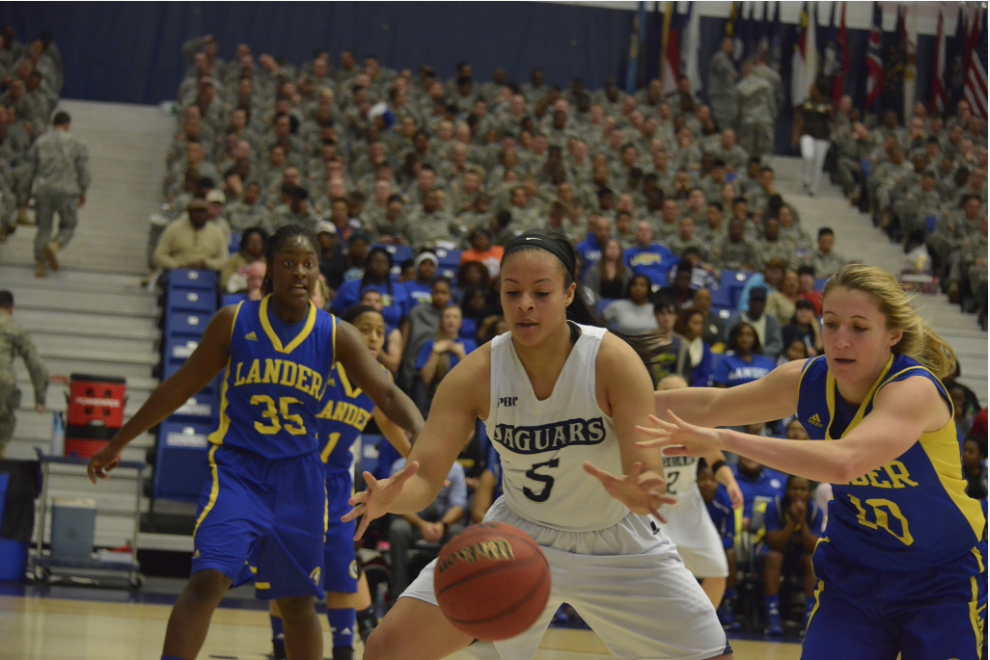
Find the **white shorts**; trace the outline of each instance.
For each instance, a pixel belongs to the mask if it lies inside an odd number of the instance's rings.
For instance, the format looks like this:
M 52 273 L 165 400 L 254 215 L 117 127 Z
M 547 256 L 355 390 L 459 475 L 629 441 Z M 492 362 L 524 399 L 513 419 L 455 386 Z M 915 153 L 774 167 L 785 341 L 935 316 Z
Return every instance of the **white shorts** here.
M 722 541 L 715 526 L 699 493 L 695 492 L 693 497 L 690 492 L 675 505 L 663 508 L 662 514 L 667 520 L 665 528 L 669 537 L 674 544 L 687 569 L 697 578 L 728 577 L 728 566 Z
M 496 521 L 511 524 L 532 536 L 545 552 L 551 571 L 551 592 L 546 610 L 529 630 L 511 639 L 492 643 L 475 643 L 466 651 L 486 660 L 525 660 L 533 657 L 550 622 L 561 604 L 565 602 L 572 606 L 598 635 L 613 655 L 624 660 L 706 660 L 727 652 L 728 642 L 711 602 L 686 568 L 662 528 L 654 534 L 648 517 L 631 514 L 612 527 L 592 532 L 569 532 L 546 527 L 519 517 L 499 498 L 484 517 L 486 522 Z M 400 597 L 411 597 L 437 606 L 433 587 L 435 561 L 430 563 Z

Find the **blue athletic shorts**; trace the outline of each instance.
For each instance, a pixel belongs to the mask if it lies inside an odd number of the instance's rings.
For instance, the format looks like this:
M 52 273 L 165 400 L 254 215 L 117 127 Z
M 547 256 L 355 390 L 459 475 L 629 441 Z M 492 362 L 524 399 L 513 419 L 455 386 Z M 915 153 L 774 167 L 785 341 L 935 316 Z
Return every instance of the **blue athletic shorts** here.
M 257 598 L 265 599 L 309 595 L 323 597 L 323 553 L 328 511 L 324 480 L 324 469 L 319 455 L 315 453 L 284 459 L 271 459 L 233 447 L 213 446 L 208 454 L 211 476 L 201 494 L 194 538 L 193 573 L 206 569 L 217 569 L 230 578 L 235 586 L 256 580 L 254 573 L 265 575 L 255 582 Z
M 351 496 L 353 488 L 351 476 L 347 472 L 327 477 L 325 481 L 328 501 L 329 520 L 324 553 L 324 588 L 327 592 L 338 593 L 356 593 L 357 588 L 358 571 L 354 548 L 355 521 L 341 522 L 340 518 L 353 508 L 348 502 Z
M 900 652 L 902 660 L 978 660 L 981 655 L 986 614 L 986 576 L 982 556 L 975 552 L 938 567 L 917 571 L 880 571 L 851 561 L 841 554 L 828 541 L 818 543 L 814 556 L 814 569 L 817 580 L 816 601 L 803 645 L 802 660 L 894 660 Z

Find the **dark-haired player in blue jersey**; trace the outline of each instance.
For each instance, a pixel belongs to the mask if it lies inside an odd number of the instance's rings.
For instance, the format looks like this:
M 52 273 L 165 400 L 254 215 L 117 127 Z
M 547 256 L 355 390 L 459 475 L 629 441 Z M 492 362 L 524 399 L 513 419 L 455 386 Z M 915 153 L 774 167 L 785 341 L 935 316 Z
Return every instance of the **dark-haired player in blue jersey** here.
M 826 531 L 815 547 L 813 566 L 817 583 L 802 655 L 803 660 L 894 660 L 900 653 L 903 660 L 977 660 L 982 652 L 987 588 L 983 539 L 986 521 L 981 503 L 966 496 L 951 399 L 939 377 L 953 372 L 955 359 L 952 349 L 914 312 L 898 281 L 889 273 L 873 266 L 848 265 L 831 279 L 824 289 L 824 356 L 785 364 L 758 381 L 726 390 L 676 390 L 656 394 L 657 415 L 670 414 L 672 422 L 653 418 L 659 429 L 642 431 L 658 438 L 640 445 L 666 447 L 666 455 L 698 455 L 716 449 L 732 451 L 788 473 L 833 484 Z M 794 442 L 696 426 L 733 426 L 789 416 L 796 413 L 812 439 L 828 442 Z
M 359 570 L 354 551 L 355 522 L 341 522 L 341 517 L 350 510 L 349 500 L 353 493 L 354 446 L 370 419 L 374 419 L 379 429 L 388 441 L 403 457 L 407 456 L 411 445 L 404 431 L 388 419 L 365 392 L 353 382 L 343 366 L 338 362 L 331 373 L 331 379 L 323 397 L 322 410 L 318 416 L 318 436 L 322 447 L 321 456 L 325 472 L 329 522 L 324 553 L 324 586 L 327 602 L 327 614 L 333 641 L 332 660 L 352 660 L 356 621 L 356 609 L 358 598 Z M 355 306 L 344 311 L 339 318 L 351 324 L 361 333 L 371 357 L 376 358 L 384 343 L 386 328 L 383 314 L 372 306 Z M 286 657 L 282 640 L 283 626 L 277 604 L 273 599 L 271 606 L 274 658 L 278 660 Z M 268 578 L 259 570 L 257 579 L 264 581 Z
M 322 634 L 313 601 L 323 593 L 324 540 L 328 515 L 317 421 L 335 362 L 341 362 L 353 381 L 395 422 L 415 436 L 424 422 L 412 401 L 395 386 L 369 353 L 361 333 L 311 304 L 320 266 L 313 240 L 303 228 L 291 225 L 279 229 L 266 246 L 267 273 L 264 299 L 222 308 L 211 320 L 197 349 L 175 375 L 163 382 L 106 447 L 92 457 L 88 469 L 91 480 L 107 477 L 127 443 L 167 417 L 224 370 L 218 429 L 210 435 L 209 462 L 211 477 L 203 489 L 195 528 L 191 578 L 172 610 L 164 643 L 162 660 L 194 660 L 204 643 L 213 611 L 229 588 L 254 579 L 246 561 L 254 559 L 270 583 L 254 584 L 267 598 L 276 598 L 284 618 L 286 647 L 294 660 L 322 659 Z

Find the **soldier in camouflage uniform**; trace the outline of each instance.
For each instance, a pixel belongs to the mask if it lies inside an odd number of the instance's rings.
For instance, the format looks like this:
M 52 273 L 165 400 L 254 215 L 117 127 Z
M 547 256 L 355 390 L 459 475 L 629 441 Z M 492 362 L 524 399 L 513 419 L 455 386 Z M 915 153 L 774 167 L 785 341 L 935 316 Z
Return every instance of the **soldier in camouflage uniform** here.
M 713 263 L 721 270 L 755 270 L 759 259 L 753 244 L 744 237 L 744 228 L 743 221 L 733 218 L 729 224 L 728 233 L 713 247 Z
M 711 104 L 712 114 L 720 129 L 734 128 L 735 121 L 738 113 L 736 83 L 738 76 L 732 61 L 733 41 L 729 36 L 722 40 L 719 51 L 714 54 L 709 65 L 708 94 Z
M 781 238 L 780 223 L 776 218 L 771 217 L 765 221 L 763 235 L 755 245 L 760 262 L 758 265 L 761 270 L 765 269 L 767 264 L 771 259 L 778 258 L 783 259 L 789 269 L 794 269 L 797 263 L 795 251 L 789 242 Z
M 980 230 L 968 238 L 962 253 L 962 262 L 967 271 L 971 288 L 983 310 L 986 310 L 988 274 L 988 219 L 985 213 L 980 224 Z
M 818 277 L 828 277 L 835 274 L 849 262 L 833 251 L 835 239 L 833 230 L 827 227 L 819 229 L 818 238 L 818 246 L 806 259 L 807 263 L 813 267 Z
M 678 234 L 669 238 L 664 241 L 665 246 L 676 255 L 681 256 L 687 248 L 692 247 L 696 248 L 702 260 L 709 261 L 708 249 L 707 245 L 696 232 L 696 224 L 694 219 L 689 215 L 685 215 L 678 222 Z
M 756 75 L 751 63 L 747 62 L 741 66 L 741 79 L 736 86 L 737 91 L 739 116 L 739 144 L 752 156 L 761 157 L 765 154 L 772 154 L 774 150 L 774 127 L 775 103 L 771 84 L 761 77 Z
M 916 245 L 924 242 L 928 216 L 938 216 L 942 208 L 943 203 L 939 194 L 935 188 L 936 179 L 934 173 L 929 170 L 923 173 L 919 182 L 916 186 L 907 191 L 900 203 L 900 209 L 898 213 L 905 235 L 905 246 L 908 251 Z
M 7 446 L 13 437 L 16 423 L 15 414 L 20 405 L 22 394 L 17 387 L 13 363 L 16 355 L 20 355 L 24 361 L 30 375 L 35 395 L 35 406 L 38 412 L 44 412 L 48 381 L 48 373 L 38 356 L 37 351 L 27 332 L 12 319 L 14 304 L 13 294 L 3 289 L 0 293 L 0 459 L 4 456 Z
M 853 123 L 849 136 L 841 134 L 833 140 L 838 148 L 837 161 L 838 176 L 845 195 L 851 197 L 854 202 L 858 201 L 859 179 L 862 175 L 861 161 L 869 156 L 873 146 L 870 141 L 869 131 L 862 123 Z
M 91 180 L 88 164 L 88 149 L 69 133 L 70 119 L 68 113 L 59 111 L 53 121 L 53 130 L 38 139 L 28 152 L 23 177 L 22 207 L 26 205 L 28 197 L 33 195 L 35 199 L 37 232 L 35 242 L 36 277 L 46 277 L 45 260 L 54 271 L 58 269 L 57 253 L 72 239 L 77 222 L 77 208 L 84 204 L 86 191 Z M 59 230 L 54 239 L 50 242 L 55 212 L 59 214 Z

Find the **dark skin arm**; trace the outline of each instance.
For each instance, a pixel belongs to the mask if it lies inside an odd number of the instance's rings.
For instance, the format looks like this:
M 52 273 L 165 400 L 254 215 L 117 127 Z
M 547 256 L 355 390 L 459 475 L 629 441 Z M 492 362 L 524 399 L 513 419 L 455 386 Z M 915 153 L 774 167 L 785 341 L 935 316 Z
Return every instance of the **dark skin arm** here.
M 129 442 L 166 418 L 212 381 L 226 365 L 229 357 L 230 338 L 237 306 L 226 306 L 216 313 L 209 323 L 197 348 L 177 372 L 159 385 L 140 409 L 115 435 L 108 445 L 92 456 L 87 469 L 90 480 L 95 484 L 97 478 L 109 478 L 109 473 L 119 462 L 120 454 Z
M 390 420 L 413 436 L 413 442 L 422 429 L 425 423 L 421 414 L 409 397 L 398 388 L 369 352 L 363 336 L 349 323 L 338 320 L 336 340 L 336 354 L 338 360 L 353 380 L 372 400 L 380 411 Z

